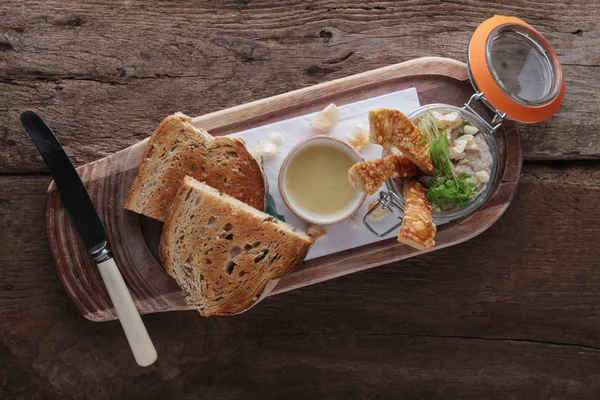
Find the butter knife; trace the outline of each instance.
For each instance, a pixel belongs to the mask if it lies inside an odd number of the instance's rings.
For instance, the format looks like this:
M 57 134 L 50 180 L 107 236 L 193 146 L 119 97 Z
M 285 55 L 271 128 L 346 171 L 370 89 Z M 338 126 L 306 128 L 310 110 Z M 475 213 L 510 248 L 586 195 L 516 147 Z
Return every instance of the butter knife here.
M 91 199 L 85 187 L 71 161 L 53 132 L 46 124 L 39 115 L 32 111 L 25 111 L 20 115 L 21 122 L 41 154 L 53 177 L 61 198 L 62 202 L 93 260 L 99 270 L 136 361 L 141 366 L 150 366 L 157 358 L 157 353 L 113 257 L 108 244 L 108 236 Z

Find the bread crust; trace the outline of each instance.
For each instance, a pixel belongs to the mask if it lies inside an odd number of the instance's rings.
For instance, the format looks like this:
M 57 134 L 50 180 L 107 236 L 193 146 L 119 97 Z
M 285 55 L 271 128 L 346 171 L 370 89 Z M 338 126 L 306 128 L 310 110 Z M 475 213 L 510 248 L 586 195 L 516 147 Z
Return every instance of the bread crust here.
M 306 256 L 313 242 L 309 236 L 267 214 L 254 209 L 237 200 L 187 176 L 174 197 L 172 206 L 165 222 L 160 244 L 160 258 L 165 269 L 180 285 L 188 303 L 193 306 L 203 315 L 229 315 L 243 312 L 256 303 L 269 283 L 292 271 Z
M 204 130 L 198 129 L 192 125 L 190 117 L 179 113 L 167 117 L 159 124 L 149 141 L 143 155 L 143 160 L 125 203 L 125 208 L 161 221 L 165 220 L 172 201 L 185 176 L 189 175 L 214 187 L 260 210 L 264 210 L 267 204 L 268 182 L 261 163 L 247 147 L 242 138 L 222 137 L 214 137 Z

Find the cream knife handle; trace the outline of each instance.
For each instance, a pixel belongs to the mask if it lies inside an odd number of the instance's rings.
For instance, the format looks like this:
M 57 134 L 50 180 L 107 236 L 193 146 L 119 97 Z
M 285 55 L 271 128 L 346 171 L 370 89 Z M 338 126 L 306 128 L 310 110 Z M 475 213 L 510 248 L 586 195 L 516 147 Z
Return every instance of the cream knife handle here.
M 157 358 L 157 353 L 139 313 L 134 303 L 121 274 L 114 260 L 110 257 L 109 259 L 97 264 L 104 282 L 128 341 L 136 361 L 141 366 L 150 366 Z

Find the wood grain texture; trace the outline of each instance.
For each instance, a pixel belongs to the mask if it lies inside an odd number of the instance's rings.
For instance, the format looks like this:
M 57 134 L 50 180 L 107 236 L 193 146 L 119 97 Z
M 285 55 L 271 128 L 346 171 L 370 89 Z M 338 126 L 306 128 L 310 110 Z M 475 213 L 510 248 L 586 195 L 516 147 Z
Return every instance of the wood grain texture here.
M 163 2 L 128 1 L 120 3 L 68 4 L 58 1 L 43 2 L 10 0 L 0 3 L 0 90 L 4 105 L 0 110 L 0 145 L 8 150 L 0 154 L 0 171 L 21 172 L 46 171 L 18 122 L 19 111 L 32 107 L 51 121 L 78 166 L 128 147 L 146 137 L 163 117 L 176 111 L 200 115 L 326 81 L 423 56 L 443 56 L 465 61 L 468 41 L 476 26 L 494 13 L 520 16 L 538 28 L 554 45 L 564 64 L 567 90 L 564 104 L 558 115 L 544 123 L 524 126 L 522 134 L 525 160 L 569 159 L 597 159 L 600 154 L 598 113 L 600 109 L 598 69 L 600 62 L 600 35 L 596 17 L 600 11 L 600 3 L 577 0 L 563 4 L 516 0 L 493 4 L 483 1 L 464 0 L 459 3 L 431 1 L 381 1 L 365 3 L 357 0 L 340 2 L 331 0 L 308 3 L 292 0 L 274 2 L 253 0 L 220 4 L 209 1 Z
M 423 105 L 436 102 L 458 105 L 464 104 L 473 92 L 466 82 L 467 76 L 466 66 L 458 61 L 440 58 L 422 58 L 337 80 L 195 118 L 193 123 L 215 135 L 226 134 L 322 109 L 331 102 L 340 105 L 415 86 Z M 147 139 L 125 150 L 80 168 L 79 172 L 105 224 L 114 256 L 142 314 L 190 309 L 173 280 L 165 273 L 156 256 L 160 227 L 149 234 L 144 229 L 143 219 L 124 209 L 124 202 L 140 164 Z M 62 207 L 55 186 L 50 186 L 47 203 L 47 232 L 58 274 L 72 299 L 85 317 L 94 321 L 103 321 L 116 318 L 106 291 L 82 241 L 74 230 L 68 216 Z M 519 134 L 514 124 L 507 123 L 495 135 L 500 154 L 497 182 L 488 203 L 474 215 L 441 227 L 436 236 L 436 250 L 467 240 L 481 233 L 500 217 L 512 199 L 518 182 L 522 157 L 519 141 Z M 280 293 L 394 261 L 411 257 L 432 250 L 418 251 L 392 239 L 307 261 L 290 274 L 272 283 L 262 296 Z M 424 70 L 430 75 L 422 76 Z
M 599 129 L 600 2 L 511 0 L 494 3 L 482 0 L 438 1 L 281 0 L 187 1 L 140 0 L 79 2 L 7 0 L 0 2 L 0 317 L 0 399 L 235 399 L 240 398 L 447 399 L 598 399 L 600 337 L 598 300 L 600 295 L 598 235 L 600 215 Z M 520 126 L 525 161 L 517 197 L 502 218 L 485 233 L 463 244 L 265 299 L 260 306 L 234 318 L 201 318 L 194 312 L 164 313 L 144 317 L 159 352 L 159 361 L 148 370 L 136 367 L 118 322 L 95 324 L 83 319 L 62 288 L 52 263 L 43 225 L 45 196 L 50 177 L 18 174 L 47 170 L 17 120 L 24 108 L 37 109 L 49 120 L 78 166 L 94 161 L 146 138 L 164 116 L 176 111 L 200 115 L 422 56 L 443 56 L 465 61 L 467 41 L 478 24 L 495 13 L 519 16 L 539 29 L 555 47 L 564 66 L 567 86 L 565 101 L 557 116 L 544 123 Z
M 553 164 L 549 166 L 525 165 L 517 196 L 505 215 L 485 233 L 460 245 L 269 298 L 245 314 L 230 318 L 202 318 L 194 312 L 164 313 L 144 317 L 159 353 L 159 362 L 147 369 L 136 368 L 118 323 L 95 324 L 83 319 L 63 290 L 52 264 L 42 222 L 48 177 L 0 177 L 0 232 L 6 233 L 0 242 L 0 392 L 7 398 L 190 398 L 230 399 L 239 398 L 371 398 L 392 399 L 455 398 L 470 399 L 493 398 L 548 398 L 595 399 L 599 390 L 600 338 L 598 299 L 600 288 L 596 227 L 599 223 L 600 169 L 597 165 Z

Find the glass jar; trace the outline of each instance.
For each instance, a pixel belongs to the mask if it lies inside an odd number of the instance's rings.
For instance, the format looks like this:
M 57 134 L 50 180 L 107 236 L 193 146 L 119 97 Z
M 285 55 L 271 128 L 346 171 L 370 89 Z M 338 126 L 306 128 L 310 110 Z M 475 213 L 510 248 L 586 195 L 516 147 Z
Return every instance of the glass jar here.
M 506 117 L 520 122 L 531 123 L 547 120 L 558 110 L 564 97 L 564 75 L 556 53 L 543 36 L 532 27 L 518 18 L 501 16 L 494 16 L 483 23 L 477 28 L 469 43 L 467 68 L 475 93 L 463 107 L 457 107 L 445 104 L 431 104 L 422 106 L 406 116 L 413 121 L 428 112 L 435 111 L 442 113 L 457 112 L 462 118 L 478 128 L 478 132 L 488 145 L 492 159 L 489 183 L 466 207 L 459 209 L 432 213 L 435 225 L 440 225 L 458 219 L 467 217 L 485 205 L 495 191 L 499 177 L 499 155 L 494 133 L 502 124 Z M 377 236 L 384 237 L 401 226 L 405 203 L 402 193 L 402 179 L 392 178 L 386 181 L 387 191 L 380 192 L 377 204 L 369 210 L 362 220 L 365 226 Z M 388 211 L 399 220 L 393 227 L 380 232 L 372 226 L 368 217 L 382 208 Z M 473 109 L 473 103 L 479 100 L 495 113 L 490 123 Z M 382 158 L 392 154 L 392 148 L 383 151 Z

